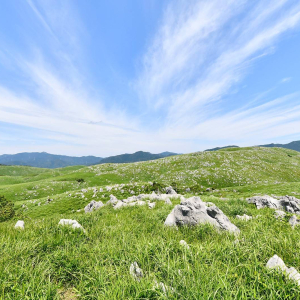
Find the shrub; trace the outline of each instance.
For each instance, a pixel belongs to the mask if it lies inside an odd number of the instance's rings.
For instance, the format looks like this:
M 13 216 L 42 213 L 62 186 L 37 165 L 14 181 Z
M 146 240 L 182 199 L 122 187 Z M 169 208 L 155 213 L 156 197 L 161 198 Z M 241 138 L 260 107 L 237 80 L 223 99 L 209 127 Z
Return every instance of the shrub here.
M 78 183 L 82 183 L 86 181 L 82 178 L 78 178 L 80 179 L 76 179 L 76 180 Z
M 14 205 L 12 202 L 7 200 L 4 196 L 0 196 L 0 222 L 3 222 L 10 219 L 14 217 L 15 214 Z

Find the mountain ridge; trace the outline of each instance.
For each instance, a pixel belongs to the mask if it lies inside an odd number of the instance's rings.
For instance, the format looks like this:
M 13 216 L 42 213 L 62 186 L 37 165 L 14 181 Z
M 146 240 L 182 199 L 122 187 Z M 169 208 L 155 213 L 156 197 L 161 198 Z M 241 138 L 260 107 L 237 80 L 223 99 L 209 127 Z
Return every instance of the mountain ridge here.
M 252 146 L 255 147 L 266 147 L 271 148 L 275 147 L 288 149 L 300 152 L 300 141 L 292 141 L 292 142 L 285 144 L 274 143 L 262 145 Z M 203 151 L 216 151 L 229 148 L 240 148 L 239 146 L 233 145 L 228 145 L 230 146 L 217 147 L 205 150 Z
M 157 154 L 153 154 L 149 152 L 138 151 L 132 154 L 122 154 L 120 155 L 107 157 L 105 158 L 93 156 L 84 156 L 80 157 L 72 156 L 51 154 L 46 152 L 25 152 L 14 154 L 6 154 L 0 155 L 0 164 L 5 165 L 30 166 L 30 167 L 47 168 L 51 169 L 60 168 L 71 166 L 83 165 L 87 166 L 106 163 L 124 163 L 150 160 L 157 159 L 173 155 L 176 155 L 176 153 L 168 152 L 164 152 Z

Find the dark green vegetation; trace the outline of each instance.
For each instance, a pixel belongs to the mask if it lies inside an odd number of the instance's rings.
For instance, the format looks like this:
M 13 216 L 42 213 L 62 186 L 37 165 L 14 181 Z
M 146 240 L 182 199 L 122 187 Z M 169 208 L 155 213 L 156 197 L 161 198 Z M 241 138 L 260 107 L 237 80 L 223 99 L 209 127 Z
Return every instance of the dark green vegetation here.
M 283 274 L 268 271 L 265 266 L 269 258 L 275 254 L 279 255 L 288 266 L 300 270 L 300 228 L 292 229 L 288 222 L 289 216 L 282 220 L 274 219 L 272 209 L 258 210 L 243 199 L 259 194 L 294 195 L 300 199 L 300 153 L 291 150 L 275 148 L 237 148 L 169 157 L 154 161 L 129 164 L 108 164 L 85 167 L 72 167 L 52 170 L 23 167 L 0 166 L 0 194 L 13 201 L 17 210 L 15 219 L 0 223 L 0 299 L 63 299 L 61 295 L 65 293 L 65 299 L 262 299 L 300 299 L 300 288 Z M 133 194 L 150 193 L 154 190 L 160 190 L 170 184 L 187 197 L 200 194 L 202 200 L 215 203 L 241 231 L 238 238 L 227 233 L 219 233 L 208 225 L 175 229 L 165 228 L 163 224 L 172 207 L 159 201 L 153 211 L 145 207 L 127 207 L 117 211 L 107 206 L 89 215 L 75 211 L 81 209 L 93 199 L 107 202 L 111 193 L 121 199 Z M 86 233 L 57 225 L 61 218 L 77 220 L 85 229 Z M 137 283 L 129 274 L 130 264 L 136 260 L 146 276 Z M 166 296 L 161 289 L 155 287 L 155 281 L 160 282 L 175 289 Z M 14 230 L 13 226 L 18 218 L 25 221 L 25 231 Z M 248 222 L 236 219 L 237 214 L 246 214 L 256 217 Z M 183 248 L 178 242 L 183 239 L 189 244 L 190 250 Z M 48 203 L 48 196 L 54 200 Z M 174 200 L 173 206 L 180 201 Z
M 15 213 L 14 208 L 14 204 L 10 201 L 8 201 L 5 197 L 0 195 L 0 222 L 3 222 L 8 220 L 14 217 Z

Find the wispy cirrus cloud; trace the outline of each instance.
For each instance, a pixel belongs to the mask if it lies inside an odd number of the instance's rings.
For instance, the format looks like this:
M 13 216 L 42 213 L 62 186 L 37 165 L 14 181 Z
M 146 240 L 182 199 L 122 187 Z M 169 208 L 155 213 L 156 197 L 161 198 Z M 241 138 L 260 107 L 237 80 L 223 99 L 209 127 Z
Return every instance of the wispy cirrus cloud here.
M 205 124 L 206 119 L 213 127 L 214 116 L 222 111 L 226 114 L 226 96 L 245 76 L 251 67 L 261 57 L 272 53 L 277 42 L 283 34 L 299 25 L 300 17 L 300 2 L 283 0 L 258 2 L 246 1 L 226 1 L 210 0 L 208 1 L 193 1 L 189 2 L 177 1 L 171 3 L 165 14 L 161 28 L 145 56 L 142 71 L 137 81 L 136 86 L 140 94 L 147 98 L 150 106 L 164 111 L 166 116 L 162 125 L 166 130 L 187 135 L 192 132 L 194 138 L 204 137 L 202 127 L 209 131 Z M 252 122 L 249 114 L 243 122 Z M 263 132 L 263 127 L 257 127 L 257 132 Z M 236 103 L 235 107 L 239 107 L 239 103 Z M 269 116 L 266 112 L 264 117 Z M 223 132 L 224 138 L 227 133 Z M 270 118 L 274 117 L 269 113 Z M 291 108 L 293 103 L 289 103 Z
M 27 5 L 43 40 L 29 38 L 29 51 L 25 52 L 19 49 L 8 48 L 0 50 L 0 62 L 4 67 L 11 66 L 15 71 L 18 89 L 0 82 L 0 122 L 13 124 L 19 128 L 30 128 L 37 131 L 32 135 L 35 141 L 41 140 L 38 150 L 45 150 L 45 140 L 49 140 L 48 151 L 60 153 L 81 154 L 110 155 L 144 149 L 156 152 L 168 150 L 182 152 L 194 151 L 224 143 L 247 145 L 263 142 L 268 139 L 300 134 L 300 120 L 299 93 L 288 92 L 284 95 L 269 96 L 277 87 L 266 87 L 267 91 L 258 95 L 249 95 L 247 100 L 232 100 L 234 93 L 242 88 L 244 79 L 252 68 L 267 56 L 275 52 L 278 41 L 289 32 L 298 28 L 300 21 L 300 4 L 293 0 L 254 1 L 246 0 L 195 0 L 187 1 L 181 0 L 169 1 L 159 27 L 143 56 L 141 65 L 133 85 L 129 78 L 129 85 L 135 89 L 123 93 L 141 99 L 134 112 L 127 109 L 125 100 L 113 102 L 121 104 L 112 106 L 99 91 L 106 88 L 100 85 L 92 86 L 88 80 L 90 74 L 86 67 L 85 57 L 89 55 L 84 42 L 88 37 L 88 30 L 82 22 L 73 1 L 27 0 Z M 290 78 L 285 78 L 280 82 L 287 82 Z

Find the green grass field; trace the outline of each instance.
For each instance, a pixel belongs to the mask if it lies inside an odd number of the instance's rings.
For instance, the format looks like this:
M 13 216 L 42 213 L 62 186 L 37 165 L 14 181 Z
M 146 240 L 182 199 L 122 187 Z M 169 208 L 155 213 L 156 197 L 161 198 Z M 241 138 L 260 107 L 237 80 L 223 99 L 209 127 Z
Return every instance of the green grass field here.
M 288 222 L 289 214 L 282 220 L 275 219 L 271 209 L 258 210 L 244 200 L 248 197 L 260 194 L 290 195 L 300 198 L 300 153 L 291 150 L 275 148 L 241 148 L 223 150 L 215 152 L 202 152 L 165 158 L 160 160 L 127 164 L 108 164 L 85 167 L 79 166 L 53 170 L 11 166 L 0 166 L 0 194 L 15 203 L 16 217 L 12 220 L 0 223 L 0 299 L 198 299 L 300 299 L 300 288 L 283 274 L 267 270 L 265 266 L 269 258 L 275 254 L 281 257 L 287 265 L 300 271 L 300 228 L 292 229 Z M 152 211 L 147 206 L 135 207 L 126 207 L 119 210 L 106 206 L 90 214 L 86 214 L 81 210 L 92 200 L 107 202 L 111 193 L 121 200 L 133 194 L 150 193 L 153 181 L 163 186 L 171 185 L 186 197 L 198 194 L 203 201 L 214 202 L 242 232 L 238 237 L 225 232 L 221 234 L 208 224 L 177 229 L 164 227 L 164 221 L 178 200 L 174 200 L 172 206 L 159 202 Z M 57 225 L 61 218 L 77 220 L 85 229 L 86 233 Z M 134 280 L 129 273 L 130 266 L 135 260 L 143 270 L 144 276 L 140 282 Z M 18 219 L 25 221 L 25 231 L 15 230 L 14 225 Z M 245 214 L 255 217 L 247 222 L 239 220 L 235 216 Z M 165 294 L 154 282 L 161 282 L 170 288 Z M 186 249 L 178 243 L 184 239 L 191 249 Z M 104 189 L 94 196 L 93 188 Z M 53 201 L 47 204 L 48 195 Z

